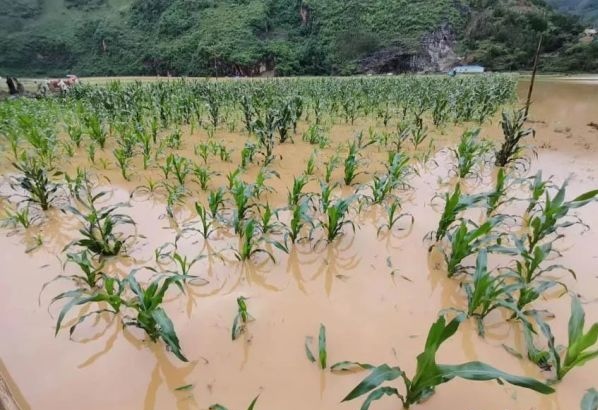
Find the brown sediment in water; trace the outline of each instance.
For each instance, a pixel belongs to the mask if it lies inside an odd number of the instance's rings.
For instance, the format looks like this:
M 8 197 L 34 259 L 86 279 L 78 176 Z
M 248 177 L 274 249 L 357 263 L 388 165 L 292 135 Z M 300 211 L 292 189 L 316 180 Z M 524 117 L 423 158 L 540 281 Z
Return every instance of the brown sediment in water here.
M 321 323 L 327 327 L 328 363 L 346 360 L 377 364 L 398 364 L 410 375 L 415 369 L 415 356 L 422 351 L 427 332 L 441 308 L 465 306 L 465 295 L 458 282 L 447 278 L 439 252 L 429 253 L 425 235 L 436 227 L 440 211 L 429 202 L 439 190 L 446 190 L 451 158 L 446 151 L 435 155 L 438 166 L 432 165 L 410 179 L 413 190 L 402 193 L 403 211 L 414 215 L 415 224 L 402 223 L 403 230 L 377 236 L 377 228 L 382 222 L 382 211 L 374 208 L 353 219 L 360 227 L 329 246 L 300 244 L 287 255 L 273 248 L 276 264 L 261 258 L 258 263 L 240 263 L 227 251 L 224 262 L 216 258 L 200 260 L 191 272 L 209 281 L 208 285 L 191 287 L 186 295 L 169 292 L 165 309 L 172 318 L 184 352 L 191 362 L 181 363 L 161 345 L 145 341 L 143 332 L 129 328 L 123 331 L 117 320 L 104 317 L 84 323 L 69 341 L 67 329 L 53 337 L 57 305 L 47 309 L 50 298 L 65 288 L 63 283 L 51 284 L 39 297 L 41 286 L 61 272 L 62 247 L 76 235 L 76 221 L 55 210 L 39 229 L 45 238 L 42 248 L 25 254 L 32 232 L 0 237 L 1 329 L 0 356 L 31 409 L 207 409 L 210 404 L 221 403 L 231 409 L 244 409 L 258 393 L 257 409 L 359 409 L 362 402 L 339 403 L 366 373 L 334 375 L 307 361 L 304 350 L 305 336 L 316 337 Z M 586 126 L 598 113 L 597 85 L 569 82 L 538 82 L 530 115 L 538 135 L 533 142 L 539 158 L 533 158 L 531 176 L 540 168 L 559 183 L 570 177 L 569 196 L 597 187 L 598 132 Z M 577 409 L 584 391 L 596 385 L 597 361 L 571 372 L 551 397 L 511 386 L 458 380 L 439 386 L 436 394 L 419 409 L 551 410 Z M 521 332 L 499 315 L 488 317 L 486 339 L 478 337 L 474 321 L 467 321 L 439 353 L 439 363 L 481 360 L 508 372 L 546 378 L 533 364 L 506 353 L 502 344 L 524 351 Z M 111 269 L 126 273 L 133 267 L 153 264 L 154 250 L 165 242 L 174 242 L 176 233 L 165 215 L 164 198 L 158 195 L 152 199 L 134 198 L 126 212 L 136 220 L 138 233 L 146 236 L 130 247 L 130 258 L 111 262 Z M 596 231 L 573 228 L 559 245 L 564 254 L 559 262 L 577 271 L 577 280 L 562 276 L 569 288 L 582 295 L 588 323 L 598 322 L 598 273 L 593 264 L 598 256 Z M 276 152 L 283 157 L 273 166 L 281 175 L 268 181 L 277 191 L 264 197 L 273 206 L 284 206 L 293 176 L 300 175 L 313 148 L 296 137 L 296 143 L 279 146 Z M 115 190 L 109 202 L 127 200 L 131 191 L 149 175 L 157 181 L 162 177 L 157 169 L 143 173 L 137 162 L 132 183 L 123 183 L 115 166 L 96 172 L 114 183 L 101 185 Z M 565 342 L 570 299 L 563 297 L 539 302 L 538 308 L 548 308 L 557 316 L 552 325 L 557 341 Z M 250 314 L 255 317 L 239 340 L 232 342 L 230 336 L 238 296 L 246 296 Z M 335 125 L 332 130 L 333 148 L 321 150 L 319 167 L 339 142 L 350 139 L 357 129 L 367 133 L 368 123 L 357 122 L 354 126 Z M 179 252 L 192 258 L 209 249 L 198 234 L 179 241 Z M 367 183 L 386 155 L 371 146 L 367 151 L 369 175 L 360 175 L 358 182 Z M 215 136 L 236 149 L 232 160 L 235 165 L 246 136 L 219 130 Z M 448 127 L 442 132 L 434 131 L 436 149 L 453 144 L 463 127 Z M 209 247 L 220 251 L 237 242 L 235 238 L 217 234 L 209 242 Z M 595 205 L 576 212 L 591 228 L 598 227 Z M 210 166 L 222 174 L 211 182 L 211 189 L 225 183 L 224 175 L 235 166 L 221 163 Z M 181 154 L 202 161 L 192 154 L 192 145 L 207 137 L 203 134 L 186 139 Z M 501 135 L 497 119 L 483 127 L 482 135 L 494 139 Z M 376 402 L 376 410 L 397 409 L 400 403 L 387 399 Z M 486 189 L 492 176 L 487 174 L 482 182 L 467 183 L 469 190 Z M 186 205 L 178 210 L 179 221 L 193 217 L 192 208 Z M 309 183 L 307 191 L 319 191 L 317 183 Z M 206 200 L 196 189 L 196 196 L 186 201 Z M 243 179 L 251 181 L 257 170 L 252 169 Z M 176 388 L 191 384 L 193 389 L 175 392 Z M 334 180 L 342 181 L 338 169 Z M 342 189 L 345 196 L 354 190 Z

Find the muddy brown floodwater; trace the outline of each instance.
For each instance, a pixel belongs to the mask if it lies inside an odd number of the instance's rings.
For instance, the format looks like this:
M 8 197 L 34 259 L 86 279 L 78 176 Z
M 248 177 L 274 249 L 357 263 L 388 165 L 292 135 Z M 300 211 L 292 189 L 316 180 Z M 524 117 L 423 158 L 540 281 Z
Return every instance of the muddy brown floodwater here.
M 161 345 L 143 341 L 144 334 L 103 318 L 83 324 L 69 341 L 67 329 L 53 337 L 58 305 L 48 309 L 50 298 L 65 288 L 59 282 L 48 287 L 37 301 L 43 284 L 62 272 L 62 249 L 76 234 L 76 223 L 55 210 L 40 229 L 45 239 L 42 248 L 25 254 L 34 234 L 19 232 L 0 236 L 0 355 L 24 409 L 96 410 L 155 409 L 205 409 L 217 402 L 233 410 L 245 409 L 257 394 L 261 394 L 255 409 L 315 410 L 359 409 L 362 401 L 340 402 L 366 373 L 335 375 L 307 361 L 303 346 L 306 336 L 316 336 L 321 323 L 327 327 L 328 363 L 347 360 L 378 364 L 399 364 L 408 374 L 413 372 L 428 329 L 442 308 L 463 307 L 466 297 L 456 281 L 447 278 L 439 254 L 429 255 L 423 237 L 437 226 L 440 211 L 429 203 L 435 193 L 446 188 L 451 158 L 445 151 L 435 155 L 439 166 L 430 166 L 410 179 L 413 189 L 403 193 L 403 212 L 414 214 L 414 226 L 377 238 L 376 229 L 382 222 L 381 211 L 371 210 L 353 218 L 360 228 L 329 247 L 300 245 L 288 255 L 274 249 L 276 260 L 242 264 L 227 254 L 224 261 L 208 257 L 194 266 L 191 272 L 209 281 L 205 286 L 191 287 L 185 296 L 171 290 L 165 308 L 173 321 L 189 364 L 180 362 Z M 531 142 L 539 156 L 533 159 L 532 174 L 539 168 L 559 183 L 570 177 L 569 196 L 598 187 L 598 131 L 586 125 L 598 121 L 598 78 L 576 80 L 540 80 L 536 87 L 531 115 L 538 136 Z M 576 410 L 586 389 L 598 386 L 598 360 L 572 371 L 551 396 L 492 382 L 471 382 L 456 380 L 438 387 L 436 395 L 417 408 L 424 410 Z M 439 351 L 439 363 L 481 360 L 508 372 L 546 378 L 535 366 L 504 351 L 503 343 L 523 351 L 521 332 L 498 316 L 488 317 L 486 339 L 479 338 L 471 320 Z M 592 229 L 584 233 L 574 226 L 559 244 L 563 264 L 577 271 L 577 281 L 563 275 L 564 282 L 581 295 L 589 324 L 598 321 L 598 203 L 577 212 Z M 134 266 L 153 265 L 154 249 L 176 237 L 165 214 L 164 201 L 160 197 L 152 199 L 135 198 L 127 211 L 137 221 L 139 233 L 145 235 L 130 250 L 131 258 L 114 262 L 112 268 L 127 272 Z M 282 178 L 271 182 L 278 192 L 267 199 L 274 205 L 283 206 L 293 176 L 301 173 L 312 148 L 298 138 L 295 144 L 278 147 L 283 159 L 275 164 Z M 569 297 L 542 301 L 538 307 L 548 307 L 557 317 L 551 322 L 557 341 L 566 342 L 566 325 L 569 315 Z M 238 296 L 246 296 L 250 314 L 255 318 L 239 341 L 229 340 Z M 114 167 L 94 171 L 113 180 L 113 201 L 126 200 L 134 187 L 145 181 L 141 174 L 125 185 Z M 180 240 L 178 252 L 194 257 L 209 250 L 198 235 Z M 338 125 L 333 128 L 333 141 L 351 138 L 355 130 L 367 129 L 367 123 L 353 126 Z M 437 149 L 454 143 L 458 130 L 450 128 L 436 134 Z M 483 135 L 492 139 L 500 136 L 498 118 L 485 126 Z M 221 235 L 209 241 L 211 249 L 226 249 L 232 238 Z M 378 410 L 399 409 L 399 402 L 383 398 L 372 407 Z M 221 132 L 216 135 L 231 146 L 240 147 L 238 135 Z M 371 150 L 368 171 L 376 170 L 383 155 Z M 488 174 L 483 184 L 467 183 L 471 190 L 483 188 L 492 176 Z M 179 209 L 179 220 L 191 217 L 191 209 Z M 194 385 L 189 391 L 174 391 L 184 385 Z M 521 82 L 519 95 L 524 95 L 527 83 Z M 317 184 L 311 183 L 308 190 L 316 191 Z M 211 186 L 225 183 L 220 177 Z

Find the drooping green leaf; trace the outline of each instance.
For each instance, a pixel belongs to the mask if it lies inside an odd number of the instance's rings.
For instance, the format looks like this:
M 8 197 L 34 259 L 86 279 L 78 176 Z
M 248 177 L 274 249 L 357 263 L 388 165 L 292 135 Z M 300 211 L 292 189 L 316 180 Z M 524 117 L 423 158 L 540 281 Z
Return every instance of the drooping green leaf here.
M 348 401 L 368 393 L 385 382 L 394 380 L 401 376 L 403 373 L 399 367 L 389 367 L 386 363 L 373 369 L 369 376 L 368 376 L 347 395 L 342 401 Z
M 386 387 L 380 387 L 370 393 L 362 405 L 360 410 L 368 410 L 373 401 L 379 400 L 386 395 L 391 396 L 395 395 L 396 396 L 403 400 L 402 396 L 400 394 L 396 388 Z
M 448 381 L 455 377 L 471 380 L 481 381 L 496 380 L 503 380 L 508 383 L 521 387 L 528 388 L 543 394 L 549 394 L 554 392 L 553 388 L 532 378 L 512 375 L 499 370 L 486 364 L 479 362 L 471 362 L 458 365 L 437 365 L 440 371 L 444 382 Z
M 375 366 L 368 364 L 346 361 L 342 361 L 344 362 L 339 362 L 331 366 L 330 371 L 333 372 L 345 373 L 363 370 L 370 370 L 376 367 Z
M 189 360 L 182 354 L 181 350 L 178 337 L 177 336 L 172 322 L 163 309 L 159 308 L 152 311 L 152 317 L 155 321 L 159 328 L 159 333 L 161 337 L 175 355 L 182 361 L 186 362 Z

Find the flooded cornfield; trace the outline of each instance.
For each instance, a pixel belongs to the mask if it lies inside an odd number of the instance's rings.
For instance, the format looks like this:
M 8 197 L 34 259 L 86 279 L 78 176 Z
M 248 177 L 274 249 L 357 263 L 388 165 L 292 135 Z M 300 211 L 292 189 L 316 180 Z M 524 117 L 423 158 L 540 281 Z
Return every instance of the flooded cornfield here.
M 0 102 L 0 212 L 2 219 L 0 242 L 0 369 L 20 409 L 368 409 L 395 409 L 576 410 L 588 389 L 598 388 L 597 373 L 598 304 L 598 203 L 598 78 L 539 78 L 528 117 L 521 110 L 530 82 L 508 74 L 473 77 L 418 77 L 212 81 L 198 80 L 80 85 L 63 97 Z

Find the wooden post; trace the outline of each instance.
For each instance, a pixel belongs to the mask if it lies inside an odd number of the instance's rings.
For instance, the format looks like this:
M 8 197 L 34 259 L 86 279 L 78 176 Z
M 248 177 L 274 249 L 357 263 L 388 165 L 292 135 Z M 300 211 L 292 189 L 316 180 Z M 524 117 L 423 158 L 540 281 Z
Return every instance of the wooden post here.
M 540 37 L 535 55 L 532 76 L 528 92 L 525 110 L 525 118 L 527 119 L 531 102 L 531 99 L 533 91 L 538 64 L 539 60 L 539 56 L 541 49 L 543 38 L 543 34 L 541 34 Z

